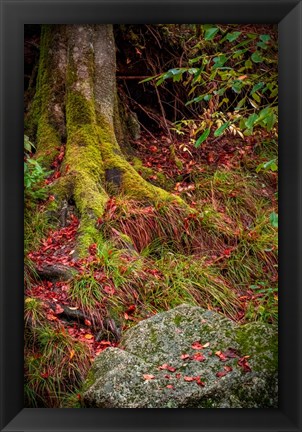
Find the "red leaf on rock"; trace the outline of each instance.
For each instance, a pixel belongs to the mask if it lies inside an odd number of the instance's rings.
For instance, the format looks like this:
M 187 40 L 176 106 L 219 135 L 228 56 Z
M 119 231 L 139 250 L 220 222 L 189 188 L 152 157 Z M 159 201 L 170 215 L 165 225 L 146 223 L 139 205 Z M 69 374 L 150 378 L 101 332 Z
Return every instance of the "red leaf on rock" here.
M 204 387 L 205 385 L 205 384 L 202 380 L 201 382 L 200 376 L 197 376 L 195 380 L 198 385 Z
M 203 347 L 202 343 L 201 345 L 200 342 L 197 341 L 193 343 L 192 346 L 193 349 L 202 349 Z
M 184 377 L 184 381 L 189 382 L 191 382 L 195 380 L 195 378 L 194 377 L 186 376 Z
M 144 380 L 148 381 L 153 379 L 156 377 L 153 375 L 149 374 L 145 374 L 143 375 L 144 379 Z
M 167 370 L 171 372 L 175 372 L 176 370 L 177 369 L 167 364 L 164 364 L 158 367 L 160 368 L 157 369 L 163 370 Z
M 224 370 L 227 372 L 231 372 L 233 370 L 231 366 L 224 366 Z
M 224 352 L 224 355 L 229 358 L 238 358 L 239 356 L 238 351 L 236 349 L 232 348 L 227 348 L 229 349 Z
M 242 367 L 243 371 L 246 372 L 251 372 L 251 370 L 250 366 L 247 361 L 247 358 L 251 357 L 249 356 L 244 356 L 238 360 L 238 366 Z
M 225 371 L 221 371 L 216 373 L 216 377 L 222 377 L 226 375 L 228 373 Z
M 199 361 L 200 361 L 200 362 L 205 360 L 206 359 L 201 353 L 198 353 L 194 354 L 191 358 L 193 359 L 191 360 Z
M 190 355 L 188 354 L 182 354 L 181 357 L 182 360 L 185 360 L 190 358 Z
M 173 389 L 174 389 L 174 386 L 172 385 L 167 385 L 166 388 Z
M 215 351 L 215 355 L 219 357 L 221 362 L 222 361 L 224 362 L 228 360 L 228 359 L 221 351 L 217 351 L 216 353 Z

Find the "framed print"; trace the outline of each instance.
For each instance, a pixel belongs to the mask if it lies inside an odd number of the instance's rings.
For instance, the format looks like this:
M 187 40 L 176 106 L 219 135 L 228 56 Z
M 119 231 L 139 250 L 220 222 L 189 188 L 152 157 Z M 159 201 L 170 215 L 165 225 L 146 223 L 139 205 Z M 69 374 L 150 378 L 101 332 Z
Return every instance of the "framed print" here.
M 301 89 L 301 2 L 284 0 L 259 2 L 218 0 L 208 1 L 57 1 L 1 0 L 1 131 L 2 135 L 1 314 L 1 431 L 38 430 L 153 430 L 256 430 L 297 431 L 301 430 L 301 307 L 300 284 L 301 236 L 300 191 Z

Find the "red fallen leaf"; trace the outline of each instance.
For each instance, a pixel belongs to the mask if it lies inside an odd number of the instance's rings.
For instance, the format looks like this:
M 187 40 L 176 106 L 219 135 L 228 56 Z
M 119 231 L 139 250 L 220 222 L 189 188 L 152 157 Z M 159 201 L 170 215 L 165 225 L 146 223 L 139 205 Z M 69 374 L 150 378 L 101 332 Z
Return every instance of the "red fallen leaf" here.
M 105 292 L 109 295 L 113 295 L 115 293 L 115 289 L 112 287 L 108 285 L 105 285 L 103 289 L 104 289 Z
M 181 378 L 181 373 L 177 373 L 176 375 L 175 373 L 175 377 L 178 379 Z
M 191 358 L 193 359 L 191 360 L 199 361 L 200 361 L 200 362 L 205 360 L 206 359 L 201 353 L 198 353 L 194 354 Z
M 207 157 L 207 159 L 209 163 L 213 163 L 215 160 L 214 153 L 212 152 L 210 152 Z
M 51 313 L 47 313 L 49 314 L 46 314 L 46 318 L 51 321 L 59 320 L 58 319 L 58 318 L 52 314 Z
M 198 385 L 204 387 L 205 385 L 205 384 L 202 380 L 201 382 L 200 376 L 197 376 L 195 380 Z
M 90 326 L 91 326 L 91 322 L 87 319 L 84 320 L 85 325 Z
M 40 376 L 43 378 L 48 378 L 49 377 L 49 373 L 47 372 L 43 372 L 45 373 L 41 373 Z
M 145 374 L 143 375 L 144 379 L 144 380 L 148 381 L 153 379 L 156 377 L 153 375 L 149 374 Z
M 224 255 L 228 257 L 230 257 L 232 250 L 231 248 L 227 248 L 229 249 L 225 249 L 223 252 L 223 256 Z
M 251 370 L 250 366 L 247 361 L 247 358 L 251 357 L 249 356 L 244 356 L 238 360 L 238 366 L 242 367 L 244 372 L 251 372 Z
M 136 305 L 130 305 L 126 311 L 129 315 L 130 314 L 134 313 L 134 312 L 136 309 Z
M 99 342 L 100 345 L 107 346 L 111 346 L 112 345 L 110 341 L 107 341 L 103 340 Z
M 224 370 L 227 372 L 231 372 L 233 370 L 231 366 L 224 366 Z
M 56 308 L 54 313 L 56 314 L 60 314 L 64 312 L 64 309 L 58 304 L 56 304 Z
M 236 349 L 232 348 L 228 348 L 224 353 L 225 356 L 229 358 L 238 358 L 239 356 L 238 351 Z
M 70 165 L 68 163 L 65 168 L 65 173 L 67 174 L 68 173 L 70 169 Z
M 88 249 L 91 254 L 94 255 L 96 254 L 97 250 L 97 244 L 95 243 L 93 244 L 91 244 Z
M 81 394 L 77 394 L 77 399 L 80 400 L 81 400 Z
M 216 373 L 216 377 L 222 377 L 226 375 L 228 373 L 225 371 L 221 371 Z
M 163 364 L 161 367 L 160 365 L 158 369 L 163 370 L 167 370 L 171 372 L 175 372 L 176 370 L 177 369 L 167 364 Z
M 182 360 L 185 360 L 190 358 L 190 355 L 188 354 L 182 354 L 181 357 Z
M 194 377 L 186 376 L 185 375 L 184 380 L 187 382 L 191 382 L 195 380 L 195 378 Z
M 215 351 L 215 355 L 219 357 L 221 362 L 222 361 L 224 362 L 228 360 L 228 359 L 221 351 L 217 351 L 216 353 Z
M 170 379 L 170 375 L 165 375 L 163 376 L 167 379 Z
M 154 153 L 156 153 L 158 150 L 159 149 L 155 146 L 153 145 L 149 147 L 149 150 Z
M 174 386 L 172 385 L 167 385 L 166 388 L 173 389 L 174 389 Z
M 85 333 L 85 337 L 84 335 L 85 339 L 89 339 L 88 340 L 93 338 L 93 335 L 88 333 L 86 335 Z
M 195 342 L 191 345 L 193 349 L 202 349 L 203 347 L 202 343 L 201 345 L 200 342 L 197 341 Z

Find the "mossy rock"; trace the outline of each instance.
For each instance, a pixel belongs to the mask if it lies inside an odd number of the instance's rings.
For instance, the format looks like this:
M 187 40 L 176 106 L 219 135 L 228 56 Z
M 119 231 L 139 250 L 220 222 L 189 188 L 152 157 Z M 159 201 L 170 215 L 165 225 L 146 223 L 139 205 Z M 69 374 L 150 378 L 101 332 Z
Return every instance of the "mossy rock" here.
M 214 312 L 187 305 L 182 305 L 167 312 L 163 312 L 141 322 L 127 331 L 121 340 L 121 348 L 108 348 L 96 358 L 89 375 L 89 382 L 85 382 L 83 399 L 85 407 L 113 408 L 270 408 L 278 406 L 277 373 L 277 330 L 275 326 L 262 323 L 253 323 L 241 326 Z M 228 354 L 225 362 L 217 355 L 217 351 Z M 198 353 L 202 354 L 205 360 L 199 361 L 192 357 Z M 199 342 L 204 348 L 194 349 L 193 342 Z M 184 377 L 200 377 L 200 381 L 187 379 Z M 223 376 L 217 378 L 217 372 L 225 372 L 229 371 Z M 169 371 L 166 366 L 159 370 L 159 366 L 166 365 L 173 369 Z M 243 367 L 242 363 L 248 362 L 248 367 Z M 189 358 L 182 358 L 183 354 L 187 354 Z

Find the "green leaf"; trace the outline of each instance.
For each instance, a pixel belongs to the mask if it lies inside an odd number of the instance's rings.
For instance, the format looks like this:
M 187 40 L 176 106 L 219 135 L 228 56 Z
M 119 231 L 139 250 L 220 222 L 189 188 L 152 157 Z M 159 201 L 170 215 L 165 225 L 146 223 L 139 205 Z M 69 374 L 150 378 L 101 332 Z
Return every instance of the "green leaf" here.
M 253 39 L 252 40 L 257 38 L 257 34 L 253 33 L 248 33 L 247 36 L 249 39 Z
M 268 116 L 266 120 L 266 126 L 268 131 L 272 131 L 271 130 L 273 127 L 276 121 L 276 117 L 274 113 L 272 111 Z
M 252 64 L 251 60 L 249 59 L 245 61 L 245 65 L 246 69 L 251 69 L 253 65 Z
M 241 130 L 245 129 L 246 125 L 246 120 L 244 118 L 240 118 L 239 125 L 239 126 Z
M 152 80 L 157 77 L 155 76 L 151 76 L 153 77 L 149 77 L 141 81 L 139 81 L 139 84 L 151 81 Z
M 212 28 L 207 28 L 205 32 L 205 36 L 204 37 L 206 41 L 213 39 L 215 35 L 216 35 L 219 30 L 219 28 L 217 27 L 210 27 Z
M 262 88 L 263 88 L 264 84 L 263 82 L 258 82 L 260 83 L 255 84 L 252 89 L 250 93 L 252 95 L 256 92 Z
M 265 119 L 272 111 L 271 107 L 267 106 L 269 107 L 266 107 L 260 111 L 257 121 L 257 123 L 259 123 Z
M 214 136 L 217 137 L 221 136 L 224 131 L 229 127 L 230 123 L 230 121 L 227 122 L 222 125 L 214 132 Z
M 186 106 L 191 104 L 193 103 L 197 103 L 205 99 L 203 98 L 207 96 L 208 95 L 201 95 L 197 97 L 191 100 L 190 100 L 185 104 Z
M 267 171 L 269 170 L 274 172 L 278 171 L 278 167 L 276 161 L 277 161 L 276 159 L 272 159 L 272 160 L 265 162 L 262 163 L 257 166 L 256 171 L 257 173 L 261 171 L 262 170 Z
M 234 58 L 232 59 L 236 59 L 242 56 L 242 54 L 246 51 L 244 50 L 239 50 L 235 51 L 235 52 L 232 57 Z
M 253 93 L 252 96 L 254 100 L 255 98 L 256 102 L 260 103 L 261 102 L 261 98 L 260 97 L 257 93 Z
M 213 60 L 215 64 L 213 66 L 214 69 L 221 67 L 226 63 L 227 59 L 227 58 L 224 54 L 214 58 Z
M 257 43 L 257 47 L 259 47 L 266 50 L 267 48 L 268 50 L 268 46 L 265 42 L 261 42 L 261 41 Z
M 258 115 L 255 113 L 254 113 L 250 115 L 245 123 L 245 124 L 248 129 L 252 129 L 252 128 L 254 124 L 258 118 Z
M 240 93 L 242 88 L 244 84 L 241 80 L 236 80 L 233 82 L 232 89 L 235 93 Z
M 246 101 L 246 97 L 242 98 L 244 99 L 241 99 L 235 108 L 235 111 L 240 110 L 240 109 L 244 104 Z
M 274 228 L 278 228 L 278 214 L 274 212 L 273 211 L 270 215 L 269 219 L 271 224 Z
M 215 96 L 216 95 L 221 96 L 225 93 L 226 89 L 226 87 L 224 87 L 222 88 L 218 89 L 220 90 L 214 91 Z
M 241 33 L 242 32 L 238 32 L 234 31 L 236 32 L 229 33 L 226 35 L 226 39 L 230 42 L 232 42 L 236 40 L 239 36 Z
M 256 51 L 252 54 L 251 59 L 254 63 L 259 63 L 263 61 L 263 59 L 260 53 L 258 52 L 260 51 Z
M 193 64 L 197 62 L 200 62 L 201 58 L 202 60 L 203 55 L 201 55 L 197 57 L 192 59 L 189 59 L 189 64 Z
M 268 42 L 270 39 L 270 35 L 264 34 L 259 36 L 260 40 L 264 42 Z
M 271 92 L 270 97 L 271 98 L 273 98 L 277 96 L 278 94 L 278 87 L 277 87 Z
M 207 128 L 209 129 L 206 129 L 203 133 L 198 139 L 195 143 L 195 147 L 197 148 L 206 140 L 210 133 L 211 129 L 212 128 Z

